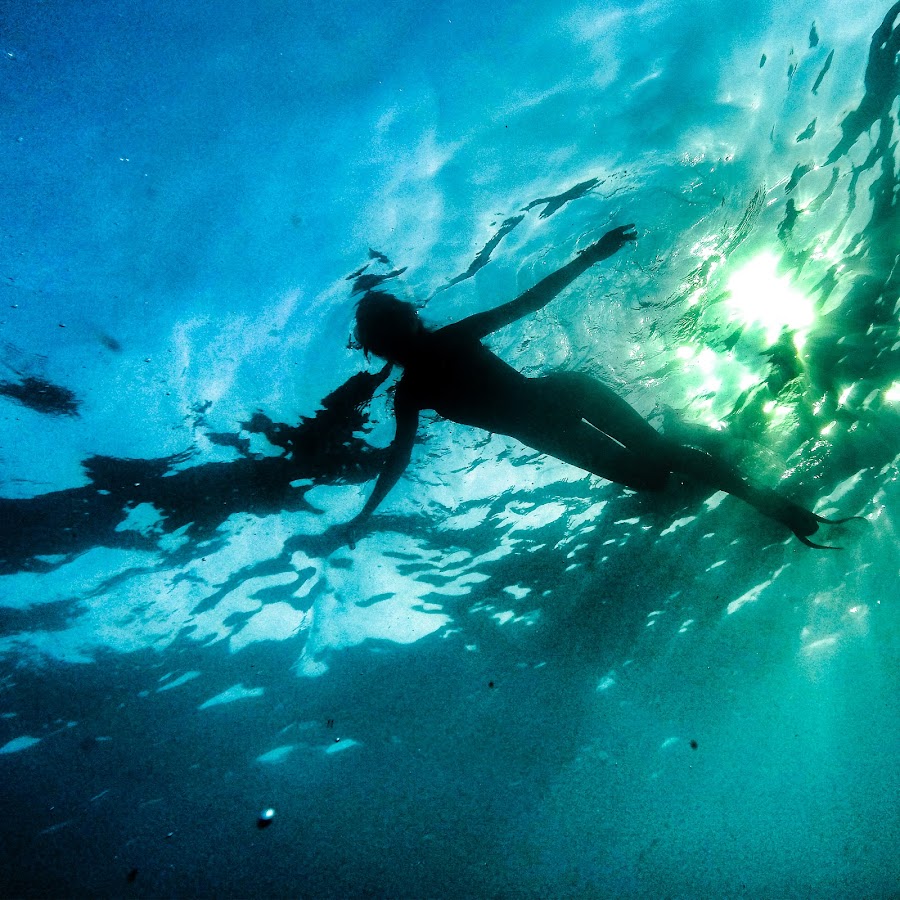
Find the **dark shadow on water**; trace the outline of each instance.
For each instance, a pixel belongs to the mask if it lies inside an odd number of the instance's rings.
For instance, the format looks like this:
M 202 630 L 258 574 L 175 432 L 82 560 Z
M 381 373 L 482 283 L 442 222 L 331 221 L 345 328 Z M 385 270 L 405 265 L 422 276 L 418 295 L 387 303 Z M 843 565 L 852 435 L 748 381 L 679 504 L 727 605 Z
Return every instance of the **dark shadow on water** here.
M 24 570 L 47 571 L 91 547 L 155 550 L 161 533 L 144 534 L 135 530 L 117 530 L 130 510 L 140 504 L 152 504 L 162 517 L 159 530 L 168 534 L 190 524 L 189 542 L 169 560 L 191 558 L 198 543 L 214 540 L 217 527 L 236 511 L 264 515 L 286 510 L 316 511 L 304 498 L 314 484 L 357 483 L 369 480 L 379 471 L 384 451 L 368 445 L 362 436 L 368 423 L 364 408 L 389 372 L 358 373 L 323 400 L 321 410 L 298 426 L 276 423 L 259 413 L 242 425 L 242 433 L 262 434 L 282 455 L 258 458 L 249 452 L 249 440 L 238 435 L 211 434 L 212 441 L 233 446 L 243 457 L 233 461 L 189 465 L 190 453 L 155 459 L 141 460 L 91 456 L 83 464 L 89 485 L 24 499 L 0 498 L 0 574 Z
M 26 376 L 15 382 L 6 381 L 0 382 L 0 395 L 15 401 L 39 413 L 56 416 L 77 416 L 79 403 L 73 391 L 37 376 Z

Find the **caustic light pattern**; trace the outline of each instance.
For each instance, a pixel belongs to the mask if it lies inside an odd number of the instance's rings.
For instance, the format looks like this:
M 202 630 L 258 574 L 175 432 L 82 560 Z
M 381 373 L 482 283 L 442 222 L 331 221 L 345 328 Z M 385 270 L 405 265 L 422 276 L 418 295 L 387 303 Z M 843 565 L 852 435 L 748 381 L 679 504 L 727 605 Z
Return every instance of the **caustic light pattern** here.
M 766 3 L 581 4 L 324 4 L 19 4 L 8 13 L 1 59 L 6 98 L 0 180 L 4 200 L 0 333 L 0 774 L 5 786 L 1 869 L 10 896 L 722 896 L 894 896 L 898 882 L 899 645 L 894 507 L 900 493 L 900 218 L 897 151 L 900 84 L 900 4 Z M 423 415 L 409 468 L 353 545 L 337 538 L 369 496 L 394 435 L 393 400 L 399 375 L 360 353 L 353 336 L 354 303 L 367 288 L 393 292 L 435 328 L 514 299 L 610 230 L 634 222 L 638 240 L 589 270 L 544 309 L 490 336 L 489 348 L 528 376 L 581 371 L 604 381 L 666 435 L 719 457 L 828 519 L 860 518 L 826 531 L 834 550 L 812 550 L 735 498 L 674 478 L 665 492 L 632 492 L 497 435 Z

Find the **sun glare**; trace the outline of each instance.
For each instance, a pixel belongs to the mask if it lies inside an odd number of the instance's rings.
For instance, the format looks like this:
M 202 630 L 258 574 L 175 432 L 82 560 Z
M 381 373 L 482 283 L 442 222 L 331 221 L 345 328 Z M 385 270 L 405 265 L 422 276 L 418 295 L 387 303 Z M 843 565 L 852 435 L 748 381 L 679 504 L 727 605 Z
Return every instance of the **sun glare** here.
M 765 329 L 767 345 L 775 344 L 784 328 L 795 332 L 795 343 L 800 347 L 814 318 L 812 302 L 793 286 L 789 278 L 778 274 L 779 259 L 771 253 L 765 252 L 754 258 L 733 274 L 728 283 L 729 299 L 728 303 L 733 317 L 748 325 Z

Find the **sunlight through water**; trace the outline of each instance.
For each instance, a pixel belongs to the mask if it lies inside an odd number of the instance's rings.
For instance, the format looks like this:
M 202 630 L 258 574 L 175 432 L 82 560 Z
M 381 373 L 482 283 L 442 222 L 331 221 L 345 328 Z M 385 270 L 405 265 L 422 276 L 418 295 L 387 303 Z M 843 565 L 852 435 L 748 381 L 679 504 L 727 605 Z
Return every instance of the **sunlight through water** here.
M 765 251 L 737 269 L 728 281 L 729 305 L 734 318 L 746 325 L 763 328 L 767 347 L 773 345 L 786 327 L 793 333 L 798 349 L 802 347 L 807 333 L 814 321 L 814 310 L 812 301 L 793 286 L 788 275 L 779 275 L 780 260 L 772 254 Z
M 35 897 L 895 897 L 900 879 L 900 557 L 896 510 L 900 497 L 900 2 L 829 0 L 588 4 L 579 0 L 301 3 L 91 2 L 7 3 L 0 56 L 5 96 L 0 192 L 6 202 L 0 261 L 0 778 L 4 779 L 0 895 Z M 400 341 L 402 365 L 386 365 L 354 316 L 366 293 L 394 295 L 431 331 L 467 319 L 493 355 L 534 382 L 523 382 L 476 348 Z M 403 472 L 363 523 L 380 473 Z

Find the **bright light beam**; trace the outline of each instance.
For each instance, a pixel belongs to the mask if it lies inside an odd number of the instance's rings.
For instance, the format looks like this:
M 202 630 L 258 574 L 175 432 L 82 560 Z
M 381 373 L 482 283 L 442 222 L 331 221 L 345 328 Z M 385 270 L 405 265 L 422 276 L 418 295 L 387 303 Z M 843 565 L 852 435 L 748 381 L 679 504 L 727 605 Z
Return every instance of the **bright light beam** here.
M 761 327 L 765 330 L 767 344 L 771 346 L 777 341 L 783 329 L 787 328 L 795 333 L 795 344 L 799 347 L 803 344 L 806 334 L 814 319 L 814 313 L 812 301 L 795 288 L 788 277 L 779 275 L 777 269 L 780 260 L 770 252 L 763 252 L 734 273 L 729 280 L 727 287 L 730 295 L 728 302 L 733 317 L 746 325 Z

